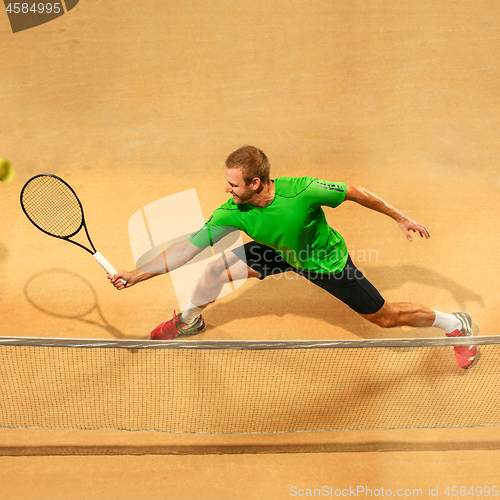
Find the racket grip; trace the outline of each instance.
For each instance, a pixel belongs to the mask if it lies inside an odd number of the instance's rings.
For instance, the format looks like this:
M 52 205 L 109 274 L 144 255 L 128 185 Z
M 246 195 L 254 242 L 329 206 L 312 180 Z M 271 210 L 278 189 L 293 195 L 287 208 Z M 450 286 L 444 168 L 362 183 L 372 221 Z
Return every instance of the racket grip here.
M 93 256 L 109 275 L 113 277 L 117 272 L 117 271 L 101 253 L 97 252 L 93 255 Z M 122 280 L 125 284 L 127 283 L 126 282 Z

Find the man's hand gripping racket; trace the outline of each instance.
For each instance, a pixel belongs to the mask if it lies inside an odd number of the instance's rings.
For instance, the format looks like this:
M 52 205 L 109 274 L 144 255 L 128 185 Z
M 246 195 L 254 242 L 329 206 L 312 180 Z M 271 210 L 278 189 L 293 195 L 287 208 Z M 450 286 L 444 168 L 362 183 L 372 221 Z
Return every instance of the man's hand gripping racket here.
M 107 276 L 113 286 L 118 290 L 122 290 L 125 288 L 129 288 L 138 282 L 137 277 L 134 272 L 123 271 L 119 271 L 112 275 L 108 274 Z
M 46 234 L 71 242 L 89 252 L 106 271 L 111 278 L 118 273 L 103 255 L 96 250 L 89 236 L 85 221 L 82 205 L 73 189 L 63 180 L 53 174 L 41 174 L 29 179 L 22 189 L 20 198 L 22 209 L 30 221 L 39 229 Z M 87 246 L 71 239 L 78 234 L 83 227 L 89 245 Z M 122 288 L 126 286 L 126 282 L 122 281 Z

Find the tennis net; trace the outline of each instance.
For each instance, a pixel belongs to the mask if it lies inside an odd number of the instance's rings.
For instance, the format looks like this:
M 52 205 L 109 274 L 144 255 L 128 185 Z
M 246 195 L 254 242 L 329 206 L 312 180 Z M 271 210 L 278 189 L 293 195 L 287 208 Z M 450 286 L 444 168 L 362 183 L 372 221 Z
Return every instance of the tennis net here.
M 467 427 L 500 425 L 500 372 L 500 336 L 469 338 L 452 338 L 327 341 L 157 341 L 60 339 L 9 337 L 0 337 L 0 427 L 16 428 L 103 429 L 142 430 L 178 433 L 270 433 L 412 428 Z M 479 345 L 480 357 L 469 370 L 460 369 L 456 363 L 452 345 Z

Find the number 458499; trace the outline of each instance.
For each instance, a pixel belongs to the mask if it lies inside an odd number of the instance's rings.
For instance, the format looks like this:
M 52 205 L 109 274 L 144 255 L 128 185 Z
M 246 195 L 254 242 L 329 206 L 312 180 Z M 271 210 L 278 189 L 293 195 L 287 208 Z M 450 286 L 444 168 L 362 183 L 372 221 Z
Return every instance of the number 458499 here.
M 34 3 L 31 7 L 28 3 L 10 3 L 5 10 L 9 13 L 22 13 L 26 14 L 31 12 L 40 14 L 45 13 L 55 13 L 57 14 L 61 12 L 61 3 L 37 3 L 39 4 Z

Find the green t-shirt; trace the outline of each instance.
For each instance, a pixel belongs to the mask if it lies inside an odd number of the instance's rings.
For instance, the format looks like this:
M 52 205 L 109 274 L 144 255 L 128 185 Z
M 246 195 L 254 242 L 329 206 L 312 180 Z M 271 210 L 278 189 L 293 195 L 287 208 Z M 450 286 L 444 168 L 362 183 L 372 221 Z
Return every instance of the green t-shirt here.
M 328 225 L 322 206 L 336 207 L 344 201 L 346 194 L 346 184 L 323 181 L 310 177 L 282 177 L 275 180 L 275 197 L 267 207 L 257 207 L 247 204 L 237 205 L 232 198 L 215 210 L 211 217 L 201 229 L 190 237 L 190 242 L 199 248 L 203 248 L 213 244 L 232 231 L 241 230 L 253 239 L 274 249 L 292 266 L 299 269 L 312 270 L 327 273 L 339 273 L 345 266 L 348 256 L 348 251 L 343 237 Z

